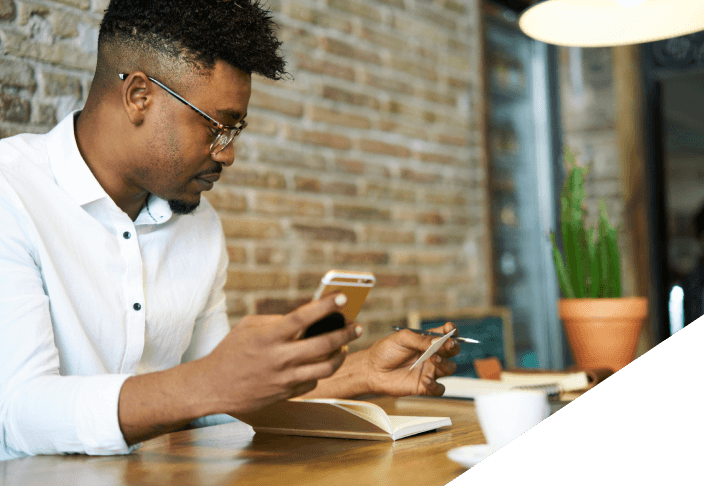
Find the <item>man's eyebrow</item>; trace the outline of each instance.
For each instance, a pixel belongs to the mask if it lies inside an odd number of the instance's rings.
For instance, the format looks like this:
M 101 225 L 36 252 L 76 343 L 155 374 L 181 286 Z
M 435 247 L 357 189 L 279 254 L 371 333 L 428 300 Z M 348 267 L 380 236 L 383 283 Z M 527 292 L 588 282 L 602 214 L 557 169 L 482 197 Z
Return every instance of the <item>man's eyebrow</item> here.
M 246 113 L 243 115 L 238 111 L 230 109 L 226 109 L 224 110 L 217 110 L 217 114 L 221 117 L 229 117 L 235 120 L 242 121 L 240 120 L 246 118 L 247 114 Z

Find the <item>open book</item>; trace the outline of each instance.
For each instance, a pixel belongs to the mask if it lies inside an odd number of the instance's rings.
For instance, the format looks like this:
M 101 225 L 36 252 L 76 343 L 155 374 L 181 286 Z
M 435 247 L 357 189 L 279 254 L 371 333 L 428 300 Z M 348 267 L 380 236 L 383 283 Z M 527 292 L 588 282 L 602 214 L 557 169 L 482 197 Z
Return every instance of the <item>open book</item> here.
M 255 412 L 238 416 L 241 421 L 253 427 L 255 432 L 322 437 L 381 440 L 393 440 L 451 425 L 449 417 L 423 417 L 387 415 L 380 406 L 367 402 L 339 399 L 310 399 L 294 398 L 265 407 Z
M 559 398 L 569 392 L 587 390 L 611 374 L 611 370 L 586 370 L 571 372 L 549 372 L 543 371 L 531 372 L 523 371 L 501 371 L 499 379 L 486 379 L 450 376 L 438 379 L 438 383 L 443 384 L 446 389 L 443 396 L 449 397 L 474 398 L 478 395 L 483 393 L 510 390 L 517 388 L 542 389 L 552 398 Z

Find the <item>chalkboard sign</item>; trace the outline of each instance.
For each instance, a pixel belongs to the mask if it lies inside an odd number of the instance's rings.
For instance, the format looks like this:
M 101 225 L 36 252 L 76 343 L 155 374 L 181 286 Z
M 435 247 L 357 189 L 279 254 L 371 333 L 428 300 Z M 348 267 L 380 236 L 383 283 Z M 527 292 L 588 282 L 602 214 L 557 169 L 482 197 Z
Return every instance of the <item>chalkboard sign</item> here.
M 473 364 L 474 360 L 494 356 L 500 360 L 504 369 L 515 367 L 515 354 L 513 344 L 513 334 L 511 314 L 510 309 L 501 307 L 492 307 L 488 308 L 478 308 L 462 309 L 448 313 L 432 312 L 411 312 L 408 316 L 408 327 L 426 330 L 442 326 L 448 321 L 454 322 L 459 332 L 459 336 L 479 340 L 480 344 L 460 343 L 460 353 L 451 359 L 457 364 L 456 376 L 477 377 Z

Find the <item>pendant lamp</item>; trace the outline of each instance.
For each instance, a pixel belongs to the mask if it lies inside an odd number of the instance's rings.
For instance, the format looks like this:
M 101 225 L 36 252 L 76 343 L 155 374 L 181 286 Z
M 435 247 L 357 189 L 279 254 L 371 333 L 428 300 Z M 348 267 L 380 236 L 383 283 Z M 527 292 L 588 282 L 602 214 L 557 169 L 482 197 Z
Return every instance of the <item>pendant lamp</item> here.
M 676 37 L 704 30 L 704 0 L 547 0 L 531 7 L 522 14 L 519 20 L 519 27 L 528 36 L 546 43 L 564 46 L 583 47 L 604 47 L 644 43 Z

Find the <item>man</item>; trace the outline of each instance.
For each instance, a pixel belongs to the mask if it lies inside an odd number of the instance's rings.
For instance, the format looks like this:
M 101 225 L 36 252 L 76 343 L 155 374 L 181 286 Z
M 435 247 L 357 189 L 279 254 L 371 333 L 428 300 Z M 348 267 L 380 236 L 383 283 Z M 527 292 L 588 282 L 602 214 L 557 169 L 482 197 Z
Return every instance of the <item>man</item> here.
M 101 24 L 95 77 L 84 109 L 67 117 L 47 135 L 21 135 L 0 141 L 0 227 L 0 458 L 59 453 L 125 454 L 140 442 L 220 414 L 237 415 L 293 396 L 350 397 L 366 393 L 441 395 L 444 389 L 435 379 L 453 373 L 456 367 L 449 359 L 460 347 L 450 340 L 436 356 L 411 373 L 408 368 L 431 343 L 431 338 L 404 331 L 380 341 L 369 349 L 347 356 L 347 344 L 361 335 L 361 327 L 349 322 L 344 329 L 301 340 L 306 327 L 345 304 L 341 293 L 306 305 L 284 316 L 247 316 L 230 330 L 226 317 L 223 287 L 226 278 L 227 256 L 221 225 L 212 207 L 200 197 L 234 161 L 233 139 L 245 128 L 252 72 L 277 80 L 286 74 L 269 13 L 248 0 L 112 0 Z M 449 322 L 438 332 L 449 332 L 454 326 Z

